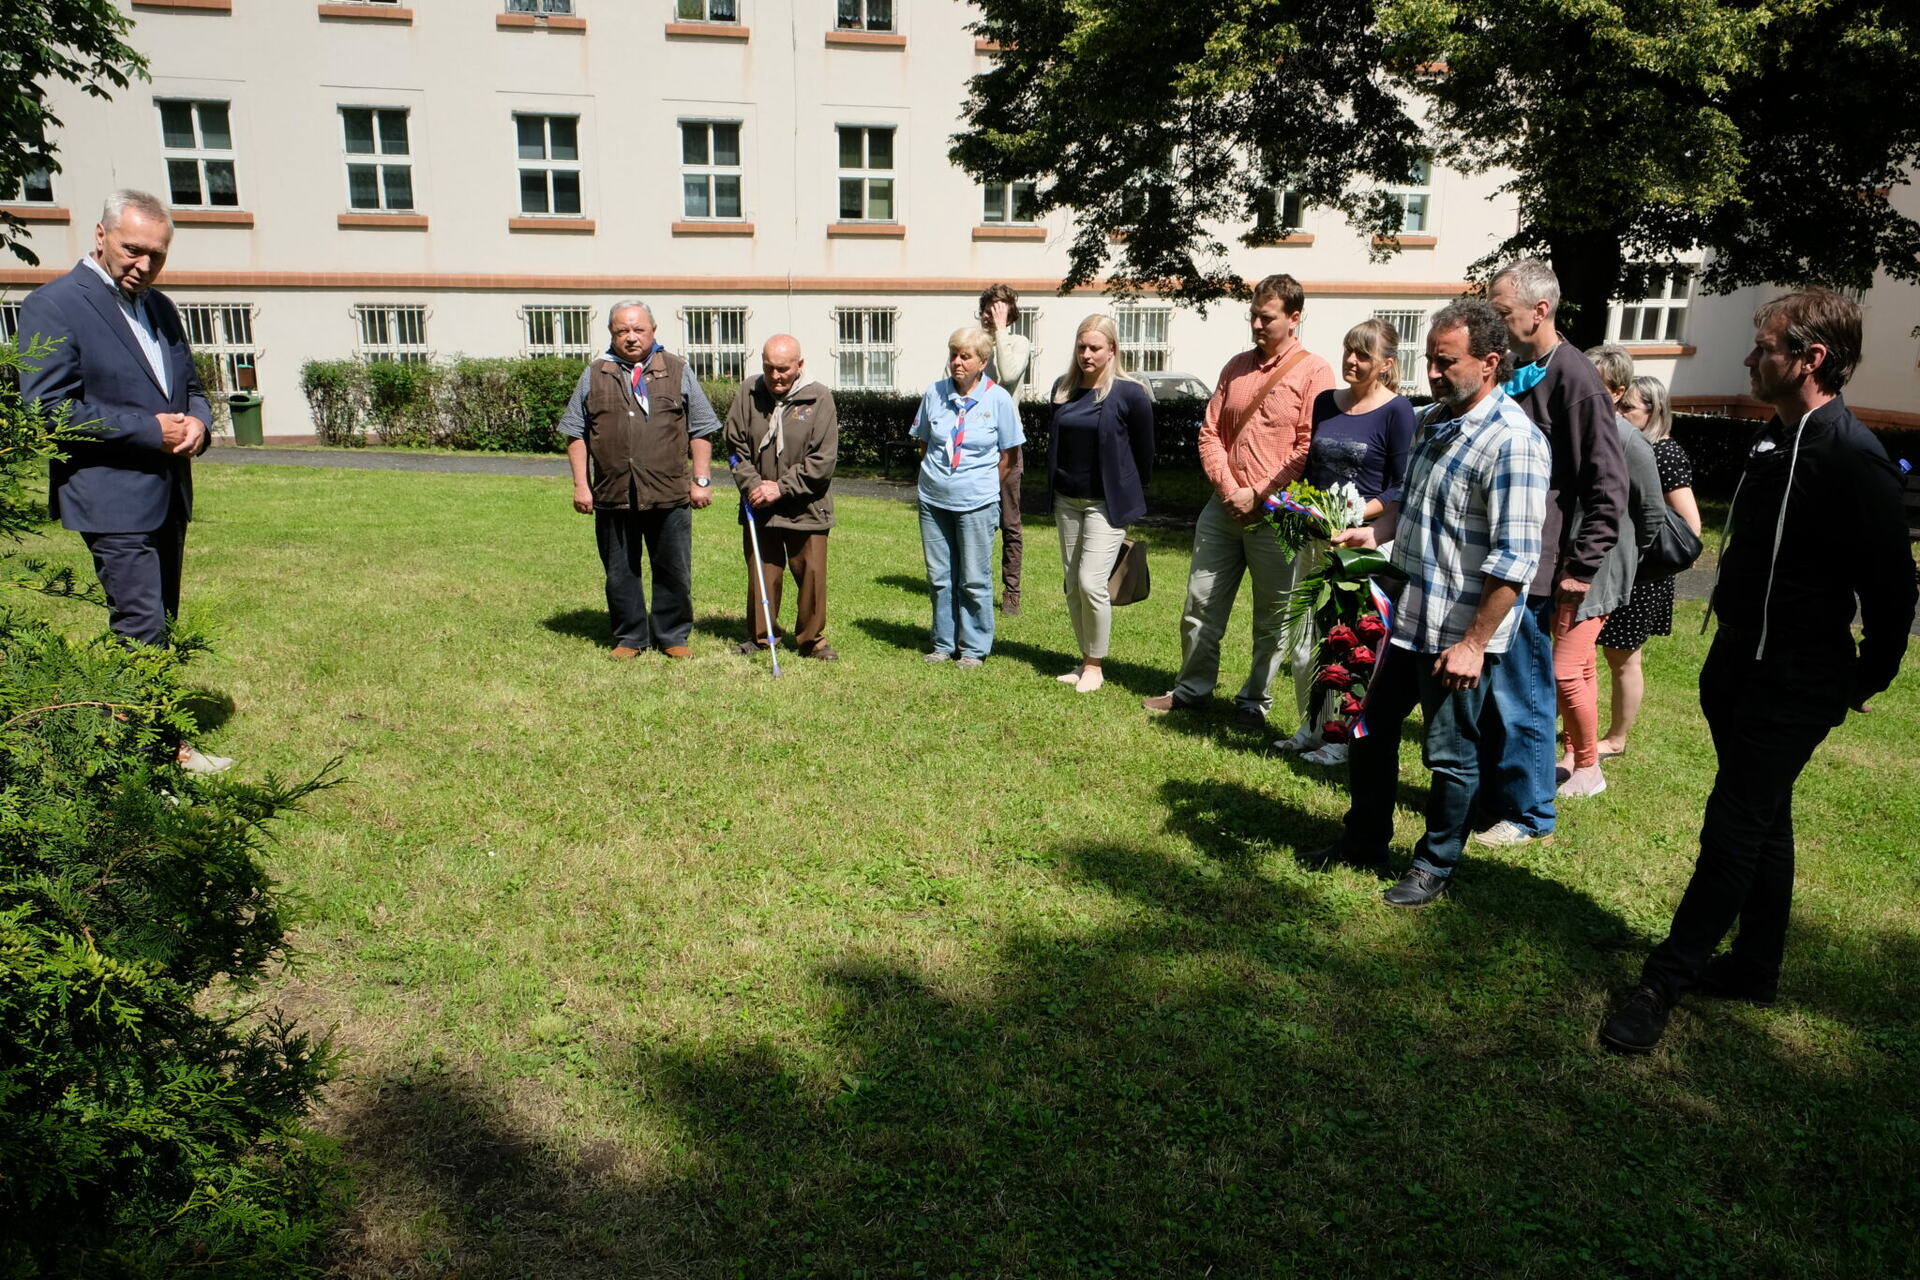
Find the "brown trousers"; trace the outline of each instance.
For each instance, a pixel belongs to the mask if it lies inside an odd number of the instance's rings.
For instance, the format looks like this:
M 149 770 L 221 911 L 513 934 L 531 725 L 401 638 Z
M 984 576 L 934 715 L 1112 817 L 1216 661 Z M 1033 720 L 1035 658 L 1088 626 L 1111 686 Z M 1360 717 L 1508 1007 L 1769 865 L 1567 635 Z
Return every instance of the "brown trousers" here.
M 791 637 L 797 649 L 805 654 L 823 639 L 827 612 L 827 566 L 828 532 L 761 527 L 758 531 L 766 599 L 778 624 L 785 574 L 790 569 L 797 589 L 795 630 Z M 764 644 L 769 628 L 753 578 L 753 551 L 748 526 L 742 525 L 742 550 L 748 573 L 748 617 L 753 640 Z

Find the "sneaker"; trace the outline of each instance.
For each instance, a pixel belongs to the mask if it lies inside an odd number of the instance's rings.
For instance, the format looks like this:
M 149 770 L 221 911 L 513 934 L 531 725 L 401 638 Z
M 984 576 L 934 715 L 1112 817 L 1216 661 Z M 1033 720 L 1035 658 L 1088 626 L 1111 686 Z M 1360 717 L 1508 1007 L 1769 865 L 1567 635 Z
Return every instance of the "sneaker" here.
M 838 653 L 822 640 L 800 654 L 803 658 L 826 662 L 833 662 L 839 659 Z
M 1305 752 L 1315 749 L 1321 744 L 1311 728 L 1304 726 L 1288 738 L 1275 740 L 1271 747 L 1274 751 L 1288 754 Z
M 639 656 L 644 650 L 640 648 L 624 645 L 614 646 L 610 653 L 610 657 L 615 660 L 630 660 Z
M 1176 711 L 1193 709 L 1199 705 L 1180 697 L 1175 693 L 1170 692 L 1165 694 L 1144 698 L 1141 703 L 1142 707 L 1150 712 L 1161 714 Z
M 1417 866 L 1409 869 L 1397 883 L 1383 892 L 1383 900 L 1389 905 L 1408 908 L 1420 908 L 1431 904 L 1444 894 L 1449 887 L 1450 877 L 1440 876 Z
M 1710 960 L 1700 978 L 1697 990 L 1701 995 L 1711 998 L 1744 1002 L 1759 1008 L 1771 1008 L 1778 1000 L 1778 980 L 1758 977 L 1751 968 L 1730 953 L 1717 956 Z
M 1537 835 L 1513 820 L 1503 820 L 1484 830 L 1474 833 L 1471 838 L 1474 843 L 1492 847 L 1511 847 L 1536 842 L 1544 843 L 1553 840 L 1553 832 Z
M 232 767 L 234 759 L 215 756 L 203 753 L 191 745 L 183 744 L 177 758 L 179 766 L 188 773 L 199 775 L 211 775 L 220 773 Z
M 1104 686 L 1104 674 L 1101 667 L 1097 665 L 1088 665 L 1083 671 L 1075 686 L 1076 692 L 1084 694 L 1096 691 Z
M 1598 1033 L 1601 1043 L 1610 1050 L 1631 1054 L 1645 1054 L 1657 1045 L 1666 1027 L 1671 1007 L 1661 995 L 1650 987 L 1642 986 L 1636 988 L 1602 1024 Z
M 1372 855 L 1356 853 L 1340 842 L 1321 849 L 1296 853 L 1295 860 L 1304 868 L 1315 871 L 1326 871 L 1337 864 L 1372 873 L 1382 879 L 1390 877 L 1388 853 L 1383 848 Z
M 970 655 L 960 657 L 955 663 L 956 668 L 969 670 L 981 668 L 984 664 L 984 659 Z
M 1348 760 L 1348 743 L 1328 743 L 1301 756 L 1303 762 L 1323 767 L 1343 766 Z
M 1077 665 L 1076 668 L 1055 677 L 1057 681 L 1067 684 L 1077 684 L 1084 668 Z
M 1601 769 L 1597 765 L 1573 770 L 1568 777 L 1561 782 L 1556 791 L 1557 796 L 1574 798 L 1595 796 L 1604 792 L 1608 787 Z
M 942 663 L 952 661 L 954 655 L 949 653 L 936 651 L 924 655 L 923 661 L 929 663 Z

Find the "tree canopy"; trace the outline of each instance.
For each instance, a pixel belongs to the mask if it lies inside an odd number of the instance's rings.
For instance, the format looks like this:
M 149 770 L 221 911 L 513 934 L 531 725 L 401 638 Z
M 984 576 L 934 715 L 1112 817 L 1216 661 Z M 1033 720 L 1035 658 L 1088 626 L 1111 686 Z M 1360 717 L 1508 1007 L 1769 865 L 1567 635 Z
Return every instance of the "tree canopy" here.
M 1518 226 L 1477 268 L 1526 252 L 1547 255 L 1560 275 L 1575 336 L 1595 341 L 1610 299 L 1642 290 L 1652 270 L 1700 246 L 1711 250 L 1704 281 L 1719 290 L 1769 280 L 1865 288 L 1876 269 L 1920 279 L 1920 227 L 1889 200 L 1920 160 L 1920 9 L 1888 0 L 1202 0 L 1179 7 L 1137 0 L 978 0 L 977 34 L 1002 46 L 993 68 L 975 79 L 952 157 L 982 179 L 1035 179 L 1040 208 L 1072 208 L 1076 221 L 1068 286 L 1104 278 L 1117 290 L 1155 289 L 1198 304 L 1245 291 L 1230 265 L 1227 238 L 1256 245 L 1278 234 L 1270 204 L 1279 185 L 1341 214 L 1392 254 L 1404 211 L 1388 193 L 1425 160 L 1496 175 L 1519 208 Z

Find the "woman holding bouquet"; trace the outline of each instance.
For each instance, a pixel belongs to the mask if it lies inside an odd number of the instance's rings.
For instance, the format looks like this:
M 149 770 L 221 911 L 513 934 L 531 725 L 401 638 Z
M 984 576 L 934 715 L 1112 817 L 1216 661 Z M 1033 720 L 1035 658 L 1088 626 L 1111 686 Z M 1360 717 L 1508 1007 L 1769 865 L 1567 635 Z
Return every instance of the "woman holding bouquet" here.
M 1146 513 L 1145 487 L 1151 476 L 1154 451 L 1152 399 L 1144 387 L 1125 374 L 1118 351 L 1116 326 L 1108 316 L 1095 314 L 1082 321 L 1076 334 L 1072 364 L 1052 388 L 1055 408 L 1049 440 L 1047 506 L 1055 513 L 1064 572 L 1064 587 L 1081 661 L 1074 669 L 1056 678 L 1084 694 L 1101 688 L 1111 629 L 1109 580 L 1121 550 L 1126 526 Z
M 1311 443 L 1304 478 L 1312 486 L 1329 490 L 1351 484 L 1364 502 L 1363 522 L 1372 522 L 1386 502 L 1398 500 L 1415 426 L 1412 403 L 1398 391 L 1398 332 L 1392 324 L 1375 316 L 1353 327 L 1344 338 L 1341 371 L 1347 387 L 1322 392 L 1314 401 Z M 1291 637 L 1289 654 L 1300 721 L 1296 734 L 1273 744 L 1278 751 L 1306 753 L 1305 760 L 1326 766 L 1345 762 L 1346 743 L 1325 741 L 1324 726 L 1336 715 L 1349 718 L 1359 707 L 1340 681 L 1356 667 L 1370 667 L 1374 652 L 1385 633 L 1374 618 L 1366 636 L 1343 626 L 1323 637 L 1310 614 L 1303 617 Z M 1298 548 L 1294 564 L 1296 582 L 1319 567 L 1328 552 L 1328 543 L 1315 539 Z M 1332 639 L 1332 669 L 1323 673 L 1319 659 L 1323 644 Z

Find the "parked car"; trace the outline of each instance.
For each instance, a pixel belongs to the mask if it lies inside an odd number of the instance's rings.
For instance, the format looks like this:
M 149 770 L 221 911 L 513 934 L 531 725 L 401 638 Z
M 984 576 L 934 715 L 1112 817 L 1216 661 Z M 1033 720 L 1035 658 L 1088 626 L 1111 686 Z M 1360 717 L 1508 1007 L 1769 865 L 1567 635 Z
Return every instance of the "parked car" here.
M 1155 401 L 1170 401 L 1192 399 L 1205 400 L 1211 396 L 1212 390 L 1206 382 L 1192 374 L 1168 371 L 1139 373 L 1137 376 L 1146 383 Z

